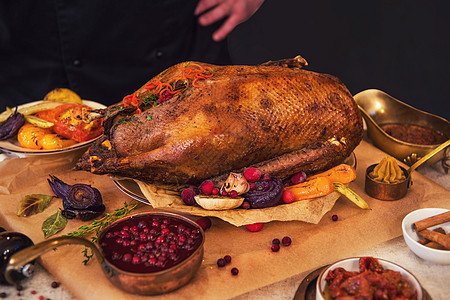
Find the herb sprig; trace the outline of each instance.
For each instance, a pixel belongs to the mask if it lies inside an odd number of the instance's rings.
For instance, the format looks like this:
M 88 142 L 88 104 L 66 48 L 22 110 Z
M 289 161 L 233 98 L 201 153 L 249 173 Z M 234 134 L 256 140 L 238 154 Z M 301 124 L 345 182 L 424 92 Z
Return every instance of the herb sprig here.
M 77 231 L 74 231 L 67 234 L 67 236 L 71 236 L 84 237 L 85 235 L 94 234 L 91 238 L 91 240 L 94 244 L 98 239 L 98 237 L 103 228 L 115 221 L 130 214 L 134 210 L 142 203 L 136 202 L 130 205 L 125 201 L 122 208 L 115 209 L 114 213 L 106 213 L 102 218 L 92 221 L 90 224 L 79 227 Z M 93 252 L 91 248 L 89 253 L 86 247 L 82 252 L 85 259 L 82 264 L 86 265 L 93 256 Z
M 106 213 L 102 218 L 92 221 L 90 224 L 79 227 L 77 231 L 74 231 L 67 234 L 69 236 L 73 236 L 82 237 L 86 235 L 94 233 L 95 234 L 91 239 L 92 242 L 96 242 L 99 234 L 101 230 L 114 221 L 126 216 L 139 206 L 140 202 L 137 202 L 130 205 L 126 202 L 124 202 L 124 207 L 116 209 L 113 213 Z

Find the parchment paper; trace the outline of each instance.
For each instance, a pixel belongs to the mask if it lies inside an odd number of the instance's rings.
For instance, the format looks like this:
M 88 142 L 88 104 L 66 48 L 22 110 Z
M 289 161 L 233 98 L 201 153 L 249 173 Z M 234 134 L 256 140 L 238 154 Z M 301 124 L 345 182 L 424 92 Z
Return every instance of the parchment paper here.
M 181 199 L 179 192 L 173 192 L 161 189 L 154 185 L 135 180 L 141 189 L 142 192 L 154 208 L 170 209 L 180 212 L 198 216 L 217 217 L 233 225 L 238 226 L 260 222 L 265 223 L 275 221 L 301 221 L 315 224 L 319 223 L 320 219 L 332 208 L 341 194 L 335 191 L 328 195 L 309 200 L 300 201 L 288 204 L 283 204 L 261 209 L 242 209 L 238 208 L 229 210 L 206 210 L 196 205 L 190 206 L 185 205 Z
M 267 223 L 262 231 L 253 233 L 246 230 L 243 226 L 237 227 L 219 219 L 212 218 L 213 226 L 206 232 L 205 255 L 200 270 L 189 284 L 176 291 L 165 295 L 150 297 L 143 297 L 127 294 L 112 285 L 104 275 L 98 263 L 95 259 L 85 267 L 82 263 L 82 246 L 63 246 L 40 257 L 42 265 L 59 280 L 79 299 L 228 299 L 345 257 L 350 254 L 370 247 L 401 235 L 401 221 L 406 214 L 415 209 L 426 207 L 440 207 L 450 209 L 450 191 L 432 182 L 417 172 L 413 174 L 413 186 L 409 190 L 405 198 L 397 201 L 381 201 L 368 197 L 364 191 L 364 178 L 365 170 L 369 165 L 380 161 L 386 154 L 363 141 L 355 150 L 357 161 L 357 179 L 349 186 L 365 199 L 372 209 L 362 210 L 344 197 L 339 198 L 329 212 L 324 215 L 318 224 L 295 221 L 282 222 L 278 221 Z M 98 188 L 102 194 L 108 213 L 122 206 L 124 201 L 135 201 L 118 190 L 109 177 L 91 174 L 87 172 L 71 170 L 76 158 L 73 153 L 67 157 L 37 157 L 8 160 L 0 163 L 0 226 L 25 233 L 36 243 L 44 240 L 41 228 L 42 222 L 62 205 L 60 200 L 55 198 L 47 209 L 40 214 L 25 218 L 16 217 L 18 203 L 24 195 L 35 193 L 52 194 L 46 180 L 51 173 L 70 184 L 79 183 L 86 183 Z M 283 247 L 276 253 L 270 251 L 271 240 L 289 235 L 292 239 L 292 246 Z M 224 268 L 218 268 L 215 261 L 227 254 L 232 255 L 232 263 Z M 85 223 L 77 220 L 70 220 L 65 230 L 57 235 L 67 234 Z M 232 267 L 237 267 L 240 271 L 238 276 L 232 276 L 230 272 Z M 151 207 L 143 205 L 136 212 L 152 210 Z M 337 214 L 339 219 L 336 223 L 331 220 L 332 214 Z

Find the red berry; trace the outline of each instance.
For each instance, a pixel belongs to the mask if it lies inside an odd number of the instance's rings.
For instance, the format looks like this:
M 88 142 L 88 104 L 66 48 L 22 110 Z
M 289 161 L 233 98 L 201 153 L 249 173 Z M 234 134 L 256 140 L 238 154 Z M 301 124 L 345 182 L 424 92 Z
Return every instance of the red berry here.
M 271 177 L 270 174 L 264 174 L 263 179 L 266 183 L 267 182 L 271 181 Z
M 224 267 L 226 264 L 226 262 L 224 258 L 219 258 L 217 261 L 218 268 L 219 267 Z
M 224 190 L 222 190 L 221 193 L 222 196 L 228 196 L 228 192 Z
M 264 223 L 252 223 L 254 224 L 249 224 L 245 225 L 247 230 L 251 232 L 257 232 L 263 229 L 264 225 Z
M 295 185 L 303 182 L 306 181 L 306 177 L 307 177 L 305 172 L 300 172 L 295 174 L 291 177 L 291 181 L 293 185 Z
M 233 190 L 229 192 L 229 197 L 232 198 L 236 198 L 238 195 L 237 191 Z
M 250 190 L 255 190 L 256 188 L 256 184 L 253 182 L 251 182 L 250 185 Z
M 238 275 L 239 271 L 236 267 L 235 267 L 231 269 L 231 274 L 235 276 Z
M 295 201 L 295 198 L 293 192 L 289 190 L 284 190 L 282 195 L 282 199 L 284 203 L 291 203 Z
M 203 217 L 199 218 L 196 222 L 204 231 L 208 230 L 211 226 L 211 224 L 212 224 L 210 219 L 206 217 Z
M 280 249 L 280 245 L 275 243 L 276 244 L 272 244 L 271 247 L 271 251 L 274 252 L 278 252 Z
M 219 188 L 215 187 L 214 189 L 213 187 L 212 194 L 214 195 L 218 195 L 219 193 Z
M 338 220 L 338 216 L 336 214 L 332 216 L 332 221 L 337 221 Z
M 195 194 L 196 195 L 193 189 L 189 188 L 186 189 L 181 192 L 181 197 L 183 201 L 186 205 L 193 205 L 195 201 L 194 198 Z
M 200 188 L 202 193 L 206 195 L 211 195 L 214 188 L 214 185 L 212 181 L 210 180 L 206 180 L 202 182 Z
M 242 206 L 243 209 L 249 209 L 250 207 L 250 203 L 247 201 L 243 201 Z
M 287 236 L 283 237 L 283 238 L 281 242 L 283 245 L 284 246 L 290 246 L 292 242 L 291 238 Z
M 260 179 L 261 175 L 261 173 L 258 169 L 253 167 L 250 167 L 244 170 L 244 177 L 250 182 L 254 182 Z
M 272 244 L 280 244 L 280 240 L 278 238 L 274 238 L 276 239 L 273 239 Z
M 228 265 L 230 263 L 232 259 L 230 255 L 225 255 L 224 258 L 225 261 Z

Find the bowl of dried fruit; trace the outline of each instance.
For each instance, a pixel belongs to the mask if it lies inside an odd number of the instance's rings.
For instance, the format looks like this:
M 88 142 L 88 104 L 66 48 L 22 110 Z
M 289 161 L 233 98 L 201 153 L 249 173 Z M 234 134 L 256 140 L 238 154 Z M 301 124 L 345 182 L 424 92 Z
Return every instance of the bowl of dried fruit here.
M 406 215 L 402 222 L 402 230 L 404 239 L 411 251 L 421 258 L 434 263 L 443 264 L 450 264 L 450 210 L 442 208 L 426 208 L 413 211 Z
M 318 277 L 316 285 L 316 300 L 333 299 L 348 296 L 353 299 L 359 299 L 358 296 L 369 299 L 415 299 L 419 300 L 423 299 L 423 290 L 419 282 L 414 275 L 404 268 L 394 263 L 385 260 L 372 257 L 354 257 L 341 260 L 334 263 L 325 268 Z
M 143 295 L 155 295 L 167 293 L 186 285 L 194 276 L 200 267 L 203 258 L 205 237 L 203 229 L 195 222 L 186 217 L 174 213 L 155 210 L 155 211 L 131 215 L 115 221 L 103 229 L 98 238 L 98 245 L 95 245 L 86 239 L 72 236 L 64 236 L 50 239 L 15 254 L 7 267 L 6 278 L 11 284 L 15 283 L 10 274 L 25 263 L 39 256 L 48 250 L 64 244 L 82 244 L 91 248 L 99 261 L 105 275 L 115 286 L 128 293 Z

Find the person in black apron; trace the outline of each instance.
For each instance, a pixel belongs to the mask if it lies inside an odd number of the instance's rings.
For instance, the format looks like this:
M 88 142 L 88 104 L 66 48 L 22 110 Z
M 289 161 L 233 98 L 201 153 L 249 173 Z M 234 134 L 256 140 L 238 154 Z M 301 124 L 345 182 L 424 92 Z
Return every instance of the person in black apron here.
M 17 105 L 41 99 L 53 88 L 69 87 L 83 98 L 109 105 L 119 102 L 125 96 L 132 93 L 154 76 L 168 67 L 182 61 L 191 60 L 219 64 L 232 64 L 225 35 L 239 23 L 251 16 L 262 5 L 263 0 L 236 1 L 230 0 L 209 0 L 193 1 L 185 0 L 113 1 L 107 0 L 91 1 L 61 1 L 57 0 L 27 1 L 0 1 L 0 110 Z M 232 15 L 243 3 L 247 4 L 245 12 L 239 11 L 241 18 Z

